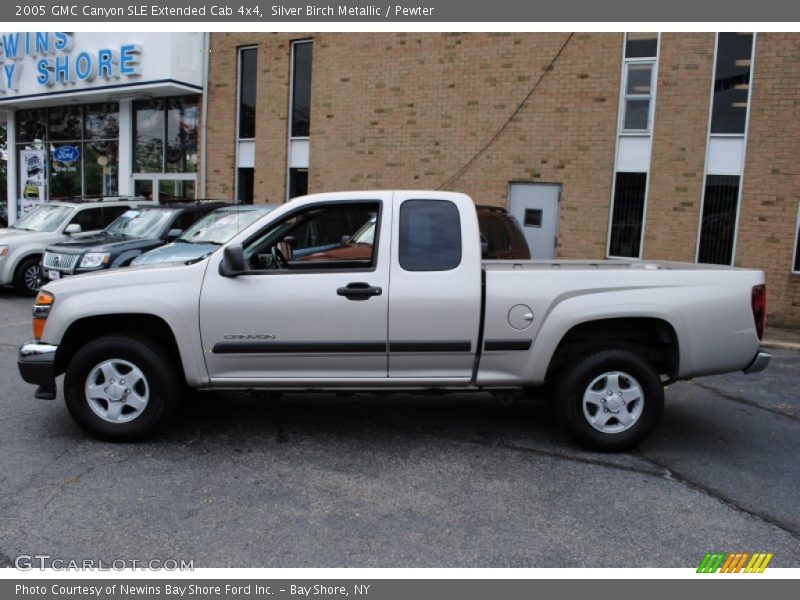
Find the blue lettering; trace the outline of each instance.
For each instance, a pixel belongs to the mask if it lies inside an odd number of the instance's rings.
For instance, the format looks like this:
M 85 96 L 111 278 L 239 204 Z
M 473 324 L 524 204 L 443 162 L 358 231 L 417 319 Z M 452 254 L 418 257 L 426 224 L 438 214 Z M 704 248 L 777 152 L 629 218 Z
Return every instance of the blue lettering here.
M 9 90 L 17 90 L 17 82 L 19 78 L 19 72 L 16 71 L 16 64 L 14 63 L 3 65 L 3 69 L 5 77 L 5 88 Z
M 109 78 L 113 76 L 113 67 L 112 63 L 113 57 L 113 52 L 109 49 L 102 49 L 98 51 L 98 73 L 100 77 Z
M 55 81 L 58 82 L 66 83 L 70 82 L 69 69 L 69 56 L 65 56 L 61 57 L 60 56 L 55 58 Z
M 72 48 L 74 41 L 74 39 L 71 34 L 63 32 L 55 32 L 54 35 L 55 38 L 54 45 L 57 50 L 60 50 L 65 52 L 69 52 Z
M 31 53 L 30 41 L 30 37 L 31 33 L 27 31 L 24 35 L 25 43 L 25 51 L 26 55 Z
M 50 39 L 50 34 L 47 32 L 37 32 L 35 40 L 35 49 L 37 54 L 44 53 L 49 53 Z
M 80 52 L 76 58 L 75 63 L 75 72 L 78 79 L 83 81 L 88 80 L 90 81 L 94 79 L 93 73 L 94 67 L 90 55 L 86 52 Z
M 51 85 L 50 79 L 51 73 L 51 68 L 47 59 L 42 59 L 37 62 L 37 70 L 39 74 L 37 76 L 37 82 L 41 85 Z
M 141 48 L 135 44 L 128 44 L 120 47 L 120 73 L 123 75 L 132 75 L 139 74 L 138 63 L 138 59 L 136 55 L 140 54 Z
M 14 58 L 18 58 L 19 42 L 20 33 L 4 35 L 3 34 L 2 39 L 6 57 L 14 59 Z

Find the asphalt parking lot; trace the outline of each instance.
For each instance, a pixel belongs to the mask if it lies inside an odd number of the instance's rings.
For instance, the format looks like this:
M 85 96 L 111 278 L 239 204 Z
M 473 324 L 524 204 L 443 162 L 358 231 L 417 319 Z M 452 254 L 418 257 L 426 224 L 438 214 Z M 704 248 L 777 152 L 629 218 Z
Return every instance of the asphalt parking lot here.
M 135 445 L 106 444 L 87 437 L 70 419 L 62 401 L 34 401 L 33 388 L 18 378 L 16 347 L 29 338 L 30 301 L 0 291 L 0 566 L 11 566 L 16 555 L 37 553 L 65 559 L 192 559 L 195 566 L 306 567 L 590 567 L 696 566 L 706 551 L 774 552 L 773 566 L 800 566 L 800 352 L 777 350 L 767 372 L 711 377 L 669 387 L 664 420 L 652 438 L 632 454 L 605 455 L 580 451 L 561 433 L 546 407 L 532 403 L 505 407 L 487 395 L 448 396 L 288 394 L 278 400 L 241 394 L 206 395 L 185 406 L 173 427 L 162 438 Z

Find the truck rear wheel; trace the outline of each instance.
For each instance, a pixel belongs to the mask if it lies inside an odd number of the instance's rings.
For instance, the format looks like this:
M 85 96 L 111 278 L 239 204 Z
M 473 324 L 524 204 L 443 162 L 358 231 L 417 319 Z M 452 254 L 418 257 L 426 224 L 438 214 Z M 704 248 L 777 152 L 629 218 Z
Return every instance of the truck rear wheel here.
M 174 414 L 179 404 L 181 387 L 177 367 L 157 343 L 147 338 L 137 336 L 109 335 L 91 341 L 75 354 L 67 367 L 64 384 L 65 401 L 70 414 L 81 427 L 95 437 L 108 441 L 136 441 L 152 435 L 164 426 Z
M 563 379 L 556 385 L 553 401 L 559 419 L 576 441 L 588 448 L 601 451 L 622 451 L 635 447 L 650 435 L 658 423 L 663 409 L 664 394 L 661 380 L 653 365 L 639 355 L 624 349 L 605 349 L 573 359 L 562 369 Z

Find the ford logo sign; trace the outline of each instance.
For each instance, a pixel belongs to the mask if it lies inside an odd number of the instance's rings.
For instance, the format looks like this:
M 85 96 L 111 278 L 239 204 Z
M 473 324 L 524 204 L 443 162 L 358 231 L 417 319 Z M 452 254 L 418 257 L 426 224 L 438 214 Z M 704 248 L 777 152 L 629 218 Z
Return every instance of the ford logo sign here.
M 80 151 L 78 147 L 66 145 L 57 147 L 52 150 L 52 156 L 53 160 L 64 163 L 69 163 L 77 161 L 80 157 Z

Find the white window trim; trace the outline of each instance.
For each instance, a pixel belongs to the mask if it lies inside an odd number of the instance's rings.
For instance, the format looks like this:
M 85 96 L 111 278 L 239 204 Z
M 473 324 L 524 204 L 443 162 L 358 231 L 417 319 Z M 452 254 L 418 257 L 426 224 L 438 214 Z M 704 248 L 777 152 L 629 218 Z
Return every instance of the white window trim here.
M 754 81 L 757 40 L 757 32 L 753 32 L 753 37 L 750 60 L 750 78 L 748 90 L 744 132 L 740 134 L 715 134 L 711 133 L 714 99 L 719 33 L 718 31 L 715 36 L 712 74 L 710 88 L 706 148 L 698 222 L 696 233 L 696 245 L 694 257 L 694 262 L 698 263 L 707 183 L 707 175 L 733 175 L 729 173 L 717 173 L 708 171 L 710 142 L 712 138 L 728 138 L 743 139 L 743 151 L 738 175 L 739 179 L 739 185 L 737 197 L 735 225 L 730 262 L 728 266 L 735 265 L 744 181 L 744 170 L 746 162 L 747 144 L 749 137 L 749 125 L 751 112 L 752 92 L 754 85 Z
M 627 136 L 646 135 L 652 135 L 654 112 L 654 105 L 656 93 L 658 68 L 658 56 L 654 58 L 650 57 L 646 58 L 623 59 L 622 76 L 621 97 L 620 101 L 621 105 L 619 113 L 618 130 L 619 135 Z M 627 94 L 629 70 L 630 65 L 651 65 L 651 73 L 650 94 Z M 625 129 L 624 125 L 627 103 L 628 100 L 649 100 L 647 120 L 647 127 L 644 129 Z M 660 45 L 660 33 L 657 42 Z
M 236 140 L 234 178 L 234 187 L 233 202 L 239 204 L 239 174 L 240 142 L 245 141 L 251 141 L 255 144 L 255 137 L 249 138 L 242 138 L 239 136 L 240 128 L 241 88 L 242 78 L 242 63 L 241 56 L 243 50 L 255 49 L 257 54 L 257 62 L 258 60 L 258 45 L 249 45 L 245 46 L 241 46 L 237 48 L 237 65 L 236 88 L 236 109 L 235 126 Z
M 291 162 L 291 146 L 293 141 L 303 140 L 310 141 L 310 136 L 292 136 L 293 106 L 294 85 L 295 71 L 295 49 L 297 45 L 304 44 L 313 44 L 313 39 L 307 38 L 292 41 L 290 55 L 289 102 L 288 108 L 287 131 L 287 144 L 286 161 L 285 184 L 285 201 L 291 200 L 289 196 L 290 192 Z M 312 80 L 313 78 L 313 59 L 312 61 Z M 309 169 L 309 164 L 304 168 Z
M 607 258 L 622 259 L 641 259 L 643 254 L 649 195 L 650 180 L 650 163 L 646 172 L 646 180 L 639 248 L 639 255 L 635 257 L 623 257 L 610 254 L 610 248 L 618 167 L 619 141 L 621 137 L 650 137 L 651 162 L 652 164 L 652 138 L 655 126 L 654 119 L 657 96 L 657 86 L 660 58 L 661 33 L 657 32 L 657 38 L 656 57 L 627 59 L 625 55 L 627 39 L 627 32 L 623 36 L 621 59 L 621 72 L 619 98 L 617 130 L 612 178 L 611 195 L 610 199 L 605 252 Z M 653 63 L 650 106 L 648 121 L 649 131 L 624 132 L 623 128 L 625 104 L 625 92 L 627 84 L 627 65 L 631 62 L 646 62 Z
M 796 275 L 800 275 L 800 270 L 796 270 L 794 267 L 798 251 L 800 251 L 800 202 L 798 202 L 798 207 L 796 220 L 795 227 L 795 237 L 793 251 L 791 257 L 791 262 L 790 267 L 791 273 Z

